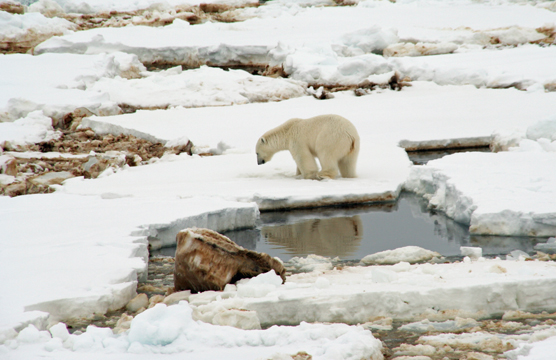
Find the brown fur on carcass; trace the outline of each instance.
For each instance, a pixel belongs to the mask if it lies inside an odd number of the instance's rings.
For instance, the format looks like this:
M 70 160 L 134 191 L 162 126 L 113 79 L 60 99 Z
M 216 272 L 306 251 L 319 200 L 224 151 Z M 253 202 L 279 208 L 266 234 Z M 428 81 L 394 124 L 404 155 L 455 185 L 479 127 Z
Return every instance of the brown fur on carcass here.
M 250 278 L 269 271 L 273 269 L 285 282 L 285 269 L 281 262 L 264 253 L 260 253 L 246 249 L 236 244 L 228 238 L 212 230 L 197 228 L 189 228 L 178 233 L 175 258 L 174 279 L 175 291 L 190 290 L 194 293 L 209 290 L 223 290 L 226 284 L 234 283 L 243 278 Z

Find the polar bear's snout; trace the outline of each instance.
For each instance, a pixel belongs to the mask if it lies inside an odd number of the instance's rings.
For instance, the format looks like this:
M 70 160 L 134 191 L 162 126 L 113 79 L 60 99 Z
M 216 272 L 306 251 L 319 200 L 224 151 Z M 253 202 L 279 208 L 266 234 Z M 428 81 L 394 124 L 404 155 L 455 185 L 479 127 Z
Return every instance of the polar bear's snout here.
M 260 165 L 265 164 L 265 160 L 263 159 L 257 154 L 257 161 L 258 165 Z

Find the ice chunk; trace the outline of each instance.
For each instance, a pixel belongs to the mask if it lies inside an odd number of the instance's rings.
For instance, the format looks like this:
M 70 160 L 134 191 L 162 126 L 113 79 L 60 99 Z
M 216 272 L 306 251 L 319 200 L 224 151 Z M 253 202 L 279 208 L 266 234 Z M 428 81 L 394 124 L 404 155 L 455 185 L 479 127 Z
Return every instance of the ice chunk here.
M 389 265 L 398 263 L 404 261 L 410 263 L 415 263 L 430 260 L 435 257 L 442 257 L 439 253 L 416 246 L 407 246 L 392 250 L 388 250 L 365 256 L 361 261 L 362 264 L 367 265 L 379 264 L 380 265 Z
M 451 53 L 458 49 L 458 45 L 454 43 L 449 42 L 445 43 L 424 43 L 420 42 L 416 44 L 410 43 L 399 43 L 390 45 L 384 49 L 384 56 L 387 57 L 416 56 L 431 55 L 446 54 Z
M 480 325 L 476 320 L 469 318 L 462 318 L 456 317 L 455 320 L 450 320 L 442 322 L 432 322 L 427 319 L 421 321 L 408 324 L 401 326 L 399 329 L 403 331 L 420 332 L 428 332 L 432 331 L 447 332 L 452 332 L 475 327 Z
M 274 270 L 259 275 L 253 278 L 246 280 L 242 280 L 237 283 L 237 292 L 238 296 L 243 297 L 261 297 L 265 296 L 269 293 L 274 290 L 282 284 L 282 278 L 276 274 Z
M 167 305 L 171 305 L 177 303 L 184 300 L 187 301 L 191 295 L 191 291 L 187 290 L 185 291 L 181 291 L 173 293 L 169 295 L 164 298 L 163 303 Z M 229 284 L 225 287 L 225 291 Z
M 8 141 L 12 147 L 22 146 L 57 139 L 63 134 L 59 131 L 55 130 L 52 126 L 52 119 L 44 115 L 40 109 L 29 113 L 26 117 L 21 118 L 13 122 L 0 123 L 0 145 Z
M 339 42 L 346 47 L 342 49 L 341 55 L 348 56 L 354 56 L 376 52 L 382 52 L 386 47 L 399 41 L 396 30 L 390 29 L 383 29 L 378 26 L 371 26 L 371 27 L 354 31 L 344 34 L 340 37 Z
M 27 327 L 20 331 L 17 337 L 17 340 L 21 342 L 28 343 L 34 343 L 39 341 L 40 337 L 40 333 L 39 330 L 33 325 L 31 324 L 27 326 Z
M 472 260 L 476 260 L 482 256 L 482 248 L 478 247 L 462 247 L 464 246 L 460 247 L 461 255 L 464 256 L 469 256 Z
M 396 359 L 400 359 L 401 356 L 411 356 L 407 358 L 413 360 L 419 359 L 419 357 L 423 357 L 423 359 L 427 358 L 435 354 L 436 350 L 433 346 L 429 345 L 423 345 L 419 344 L 417 345 L 401 344 L 400 346 L 394 349 L 394 356 L 397 356 Z
M 541 138 L 544 138 L 552 140 L 556 140 L 556 117 L 552 117 L 545 120 L 537 122 L 537 123 L 528 127 L 526 133 L 527 138 L 533 140 L 537 140 Z
M 527 259 L 531 259 L 531 256 L 525 252 L 520 250 L 515 250 L 510 253 L 510 254 L 506 256 L 506 260 L 514 260 L 523 261 Z
M 326 257 L 311 254 L 306 257 L 294 257 L 284 264 L 286 268 L 289 268 L 296 272 L 304 272 L 321 271 L 331 270 L 333 267 L 331 259 Z
M 132 320 L 129 332 L 129 338 L 130 342 L 138 342 L 142 344 L 153 345 L 167 345 L 173 342 L 186 328 L 192 328 L 196 326 L 191 316 L 193 310 L 188 306 L 175 305 L 168 307 L 164 304 L 157 304 L 152 308 L 138 315 Z
M 49 330 L 53 338 L 58 338 L 64 341 L 70 336 L 69 332 L 67 329 L 66 324 L 62 323 L 58 323 L 50 328 Z

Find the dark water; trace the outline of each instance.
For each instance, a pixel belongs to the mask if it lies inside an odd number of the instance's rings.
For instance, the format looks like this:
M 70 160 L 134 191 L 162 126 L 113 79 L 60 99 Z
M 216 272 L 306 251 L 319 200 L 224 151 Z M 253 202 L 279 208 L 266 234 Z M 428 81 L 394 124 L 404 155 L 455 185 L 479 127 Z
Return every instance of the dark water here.
M 467 227 L 456 222 L 439 213 L 432 213 L 426 209 L 426 203 L 419 197 L 410 193 L 402 193 L 397 203 L 342 208 L 321 208 L 317 209 L 262 213 L 259 225 L 254 229 L 226 232 L 226 236 L 245 248 L 278 257 L 285 261 L 295 256 L 305 256 L 313 254 L 329 257 L 338 257 L 342 260 L 358 260 L 369 254 L 405 246 L 414 245 L 438 252 L 445 256 L 460 256 L 460 246 L 481 246 L 485 256 L 503 255 L 517 249 L 527 252 L 533 252 L 533 246 L 544 239 L 512 237 L 470 235 Z M 166 248 L 157 250 L 156 254 L 173 256 L 176 248 Z

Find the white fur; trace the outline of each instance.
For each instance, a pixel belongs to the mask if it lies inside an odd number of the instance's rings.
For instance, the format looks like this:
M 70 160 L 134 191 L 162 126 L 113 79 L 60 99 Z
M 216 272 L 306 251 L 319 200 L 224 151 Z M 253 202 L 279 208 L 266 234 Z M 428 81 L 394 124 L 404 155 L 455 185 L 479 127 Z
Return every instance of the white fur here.
M 339 172 L 342 177 L 351 178 L 356 177 L 356 164 L 360 146 L 360 140 L 356 129 L 350 121 L 338 115 L 322 115 L 307 119 L 290 119 L 283 124 L 265 133 L 258 141 L 256 146 L 257 158 L 259 165 L 268 162 L 277 151 L 289 150 L 297 165 L 297 174 L 306 179 L 313 179 L 336 178 Z M 314 157 L 318 158 L 322 169 L 320 171 Z

